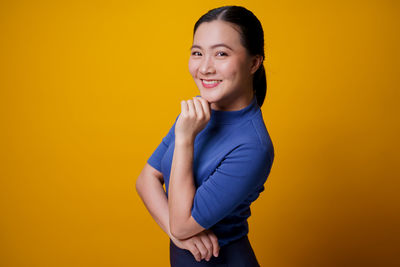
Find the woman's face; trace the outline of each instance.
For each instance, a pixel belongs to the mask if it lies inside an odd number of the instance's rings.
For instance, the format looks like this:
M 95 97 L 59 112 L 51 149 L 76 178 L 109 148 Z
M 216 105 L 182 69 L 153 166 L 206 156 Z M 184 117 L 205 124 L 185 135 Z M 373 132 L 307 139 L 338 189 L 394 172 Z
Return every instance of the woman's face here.
M 258 56 L 250 56 L 245 47 L 241 44 L 239 30 L 234 24 L 219 20 L 201 23 L 195 33 L 189 61 L 189 70 L 196 84 L 200 91 L 201 96 L 211 103 L 211 108 L 217 110 L 237 110 L 246 107 L 250 102 L 253 96 L 252 87 L 252 75 L 261 63 L 262 57 Z

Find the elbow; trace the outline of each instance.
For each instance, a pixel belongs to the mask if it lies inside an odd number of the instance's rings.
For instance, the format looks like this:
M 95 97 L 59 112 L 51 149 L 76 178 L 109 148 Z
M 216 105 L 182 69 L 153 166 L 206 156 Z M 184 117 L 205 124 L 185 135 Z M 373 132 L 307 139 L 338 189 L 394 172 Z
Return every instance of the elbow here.
M 139 179 L 140 181 L 140 176 L 139 176 L 136 181 L 135 184 L 135 189 L 137 193 L 139 193 L 140 187 L 140 183 Z
M 169 222 L 171 235 L 178 239 L 186 239 L 191 237 L 205 230 L 207 229 L 203 227 L 196 222 L 192 216 L 185 220 L 183 219 L 179 220 L 173 218 L 173 216 L 170 216 L 170 218 Z
M 177 239 L 186 239 L 192 236 L 192 234 L 186 230 L 184 226 L 185 224 L 180 225 L 175 223 L 171 221 L 170 222 L 170 231 L 173 237 L 174 237 Z
M 180 228 L 176 229 L 175 227 L 171 227 L 170 231 L 171 231 L 172 236 L 177 239 L 186 239 L 192 236 L 190 235 L 188 235 L 190 234 L 184 231 L 182 230 L 184 229 L 178 229 Z
M 139 176 L 136 181 L 135 184 L 135 189 L 138 195 L 141 196 L 143 184 L 142 181 L 141 176 Z

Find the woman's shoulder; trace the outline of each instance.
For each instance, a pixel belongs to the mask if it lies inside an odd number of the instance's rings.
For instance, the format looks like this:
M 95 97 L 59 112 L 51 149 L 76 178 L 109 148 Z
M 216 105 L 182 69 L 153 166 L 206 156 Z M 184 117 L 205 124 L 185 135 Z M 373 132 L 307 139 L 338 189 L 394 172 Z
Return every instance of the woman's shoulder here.
M 259 116 L 254 116 L 249 120 L 242 124 L 240 126 L 235 132 L 235 138 L 238 145 L 255 146 L 261 149 L 273 149 L 272 141 L 263 119 L 261 115 Z

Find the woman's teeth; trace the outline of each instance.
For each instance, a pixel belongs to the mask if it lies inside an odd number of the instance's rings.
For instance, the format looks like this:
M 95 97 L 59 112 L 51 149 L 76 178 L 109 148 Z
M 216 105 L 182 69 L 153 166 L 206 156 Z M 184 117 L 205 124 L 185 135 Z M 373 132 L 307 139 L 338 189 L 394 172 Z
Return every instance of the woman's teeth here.
M 204 84 L 215 84 L 220 82 L 223 80 L 212 80 L 210 81 L 202 80 Z

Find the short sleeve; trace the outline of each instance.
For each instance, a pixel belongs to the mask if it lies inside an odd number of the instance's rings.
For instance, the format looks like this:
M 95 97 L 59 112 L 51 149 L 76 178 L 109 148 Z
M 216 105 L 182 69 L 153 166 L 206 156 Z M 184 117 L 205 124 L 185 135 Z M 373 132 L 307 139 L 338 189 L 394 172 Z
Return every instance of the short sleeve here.
M 147 161 L 148 165 L 149 164 L 156 169 L 161 172 L 161 161 L 165 153 L 173 139 L 174 139 L 175 135 L 174 130 L 175 132 L 175 125 L 179 116 L 179 114 L 174 123 L 167 134 L 163 137 L 161 142 L 158 146 L 154 151 Z
M 256 192 L 260 186 L 264 184 L 269 174 L 272 164 L 274 156 L 272 147 L 266 147 L 256 144 L 243 144 L 232 150 L 222 161 L 213 173 L 197 188 L 193 202 L 192 211 L 192 217 L 203 227 L 208 229 L 229 214 L 252 194 Z

